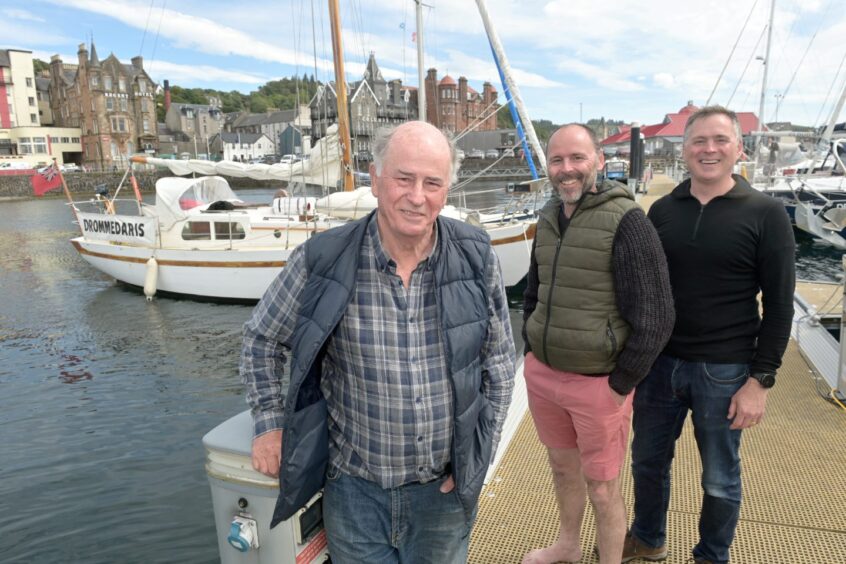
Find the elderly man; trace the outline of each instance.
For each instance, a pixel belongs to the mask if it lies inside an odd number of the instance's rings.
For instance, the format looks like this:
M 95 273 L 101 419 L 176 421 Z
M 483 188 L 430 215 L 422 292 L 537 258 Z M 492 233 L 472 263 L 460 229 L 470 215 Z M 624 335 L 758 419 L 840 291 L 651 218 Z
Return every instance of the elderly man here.
M 601 563 L 620 563 L 626 529 L 626 515 L 618 477 L 625 456 L 632 407 L 632 393 L 666 343 L 674 316 L 666 263 L 656 232 L 626 187 L 610 180 L 597 184 L 598 171 L 605 164 L 595 132 L 580 124 L 569 124 L 555 131 L 548 144 L 549 180 L 558 192 L 541 211 L 524 300 L 525 376 L 531 411 L 540 440 L 547 448 L 559 509 L 560 525 L 559 538 L 551 546 L 529 552 L 522 561 L 526 564 L 578 561 L 581 557 L 579 537 L 586 490 L 595 512 Z
M 335 563 L 386 562 L 464 563 L 483 479 L 496 447 L 513 388 L 515 354 L 500 266 L 484 231 L 439 215 L 458 166 L 454 145 L 437 128 L 422 122 L 410 122 L 378 135 L 370 170 L 378 209 L 366 218 L 315 236 L 297 248 L 246 324 L 241 369 L 254 419 L 253 465 L 258 471 L 280 477 L 280 493 L 273 524 L 291 515 L 325 484 L 323 508 L 331 558 Z M 282 385 L 284 357 L 291 351 L 290 381 L 285 392 Z
M 789 337 L 793 313 L 795 243 L 789 219 L 780 201 L 752 189 L 744 178 L 731 173 L 742 152 L 741 131 L 736 113 L 716 105 L 699 109 L 689 117 L 684 131 L 683 154 L 691 177 L 651 206 L 649 213 L 666 253 L 676 310 L 676 321 L 669 343 L 647 377 L 637 387 L 634 405 L 632 465 L 635 488 L 634 521 L 625 545 L 623 562 L 639 558 L 656 561 L 666 558 L 666 515 L 670 499 L 670 472 L 675 444 L 690 410 L 703 469 L 701 482 L 704 492 L 699 524 L 699 541 L 692 551 L 695 563 L 727 563 L 741 503 L 741 473 L 739 452 L 741 431 L 759 423 L 764 415 L 768 389 L 772 387 Z M 762 295 L 763 317 L 759 314 L 758 293 Z

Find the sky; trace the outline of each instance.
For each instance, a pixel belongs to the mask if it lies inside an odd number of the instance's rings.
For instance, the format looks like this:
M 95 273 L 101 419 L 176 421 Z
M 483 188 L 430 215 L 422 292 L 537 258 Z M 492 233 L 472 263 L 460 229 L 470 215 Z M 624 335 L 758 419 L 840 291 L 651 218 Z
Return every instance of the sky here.
M 737 111 L 759 112 L 765 67 L 767 72 L 764 119 L 812 126 L 827 123 L 846 84 L 846 13 L 843 0 L 580 0 L 489 0 L 486 5 L 530 117 L 564 123 L 601 117 L 646 125 L 658 123 L 691 101 L 698 106 L 717 102 Z M 249 93 L 269 80 L 307 73 L 324 82 L 334 80 L 327 0 L 251 0 L 244 2 L 197 0 L 0 0 L 0 49 L 26 49 L 45 62 L 57 54 L 66 62 L 76 62 L 79 44 L 94 41 L 101 61 L 111 53 L 127 64 L 133 56 L 143 55 L 146 72 L 158 83 Z M 360 80 L 369 54 L 373 52 L 385 78 L 417 86 L 417 42 L 414 0 L 340 0 L 346 80 Z M 424 67 L 438 69 L 439 76 L 465 77 L 478 92 L 486 80 L 493 84 L 504 102 L 503 91 L 475 0 L 424 0 L 423 25 Z M 776 2 L 768 65 L 766 59 L 769 14 Z

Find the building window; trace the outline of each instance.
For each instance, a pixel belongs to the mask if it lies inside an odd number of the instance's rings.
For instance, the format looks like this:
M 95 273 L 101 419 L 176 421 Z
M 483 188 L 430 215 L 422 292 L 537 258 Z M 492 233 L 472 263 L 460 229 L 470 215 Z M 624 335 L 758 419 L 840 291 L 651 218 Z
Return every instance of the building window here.
M 71 142 L 74 143 L 80 143 L 80 138 L 76 137 L 71 137 Z M 95 130 L 96 132 L 96 127 Z
M 42 93 L 39 91 L 36 96 L 38 101 L 42 101 Z
M 70 139 L 67 137 L 61 137 L 60 142 L 66 144 L 70 142 Z
M 124 78 L 120 77 L 118 80 L 119 90 L 121 92 L 125 92 L 126 90 L 126 83 Z
M 149 121 L 146 117 L 142 121 L 143 134 L 144 133 L 149 133 Z
M 143 79 L 138 81 L 139 91 L 141 93 L 146 93 L 147 91 L 147 86 L 146 82 Z
M 119 147 L 115 141 L 111 141 L 111 154 L 112 160 L 118 160 L 120 157 Z
M 147 98 L 142 98 L 141 101 L 141 111 L 143 112 L 147 112 L 148 110 L 148 104 L 149 102 Z
M 36 102 L 34 97 L 28 97 L 28 100 L 29 106 L 36 106 Z
M 26 86 L 31 88 L 33 85 L 33 79 L 29 77 L 28 77 L 24 80 L 26 80 Z
M 35 124 L 38 123 L 38 118 L 37 114 L 31 113 L 33 114 L 30 114 L 31 123 Z
M 18 148 L 19 154 L 32 154 L 32 149 L 31 138 L 18 138 Z
M 99 85 L 99 79 L 97 75 L 91 75 L 90 81 L 92 87 L 98 87 Z
M 112 90 L 113 87 L 112 80 L 111 76 L 107 75 L 104 75 L 104 86 L 105 90 Z
M 47 154 L 47 150 L 46 137 L 33 137 L 32 141 L 33 153 Z
M 110 97 L 106 97 L 106 107 L 107 111 L 113 111 L 114 109 L 114 100 Z
M 119 132 L 126 132 L 126 122 L 125 118 L 112 117 L 111 120 L 112 130 Z
M 120 107 L 122 111 L 127 111 L 128 107 L 128 102 L 126 98 L 121 98 L 120 101 Z

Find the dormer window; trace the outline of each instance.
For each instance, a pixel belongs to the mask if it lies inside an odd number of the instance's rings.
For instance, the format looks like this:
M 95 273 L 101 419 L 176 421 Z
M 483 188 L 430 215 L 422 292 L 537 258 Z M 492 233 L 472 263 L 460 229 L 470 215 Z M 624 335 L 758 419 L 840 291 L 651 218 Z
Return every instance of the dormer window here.
M 107 90 L 112 90 L 113 88 L 112 77 L 108 75 L 104 75 L 103 80 L 104 78 L 104 89 Z
M 118 82 L 119 86 L 119 91 L 121 92 L 125 92 L 126 90 L 126 83 L 124 78 L 120 77 Z

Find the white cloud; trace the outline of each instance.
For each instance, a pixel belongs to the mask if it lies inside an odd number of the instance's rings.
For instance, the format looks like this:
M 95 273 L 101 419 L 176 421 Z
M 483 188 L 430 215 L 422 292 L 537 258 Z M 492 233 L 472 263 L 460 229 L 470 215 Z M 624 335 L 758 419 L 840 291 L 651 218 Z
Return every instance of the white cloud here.
M 158 60 L 151 63 L 146 63 L 145 68 L 154 80 L 159 83 L 166 78 L 172 83 L 189 84 L 195 85 L 205 83 L 210 85 L 220 83 L 227 83 L 249 85 L 256 87 L 270 81 L 273 77 L 256 75 L 233 70 L 228 70 L 206 65 L 187 65 Z
M 11 8 L 3 8 L 0 12 L 5 18 L 37 22 L 46 22 L 43 18 L 23 9 Z
M 653 77 L 653 82 L 659 87 L 667 89 L 671 89 L 675 88 L 675 81 L 673 75 L 666 73 L 656 73 Z

